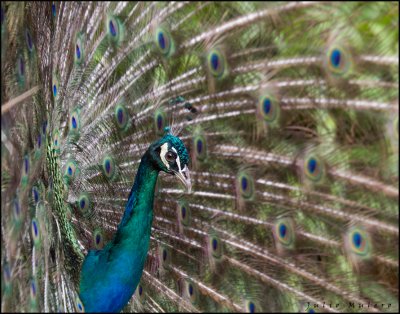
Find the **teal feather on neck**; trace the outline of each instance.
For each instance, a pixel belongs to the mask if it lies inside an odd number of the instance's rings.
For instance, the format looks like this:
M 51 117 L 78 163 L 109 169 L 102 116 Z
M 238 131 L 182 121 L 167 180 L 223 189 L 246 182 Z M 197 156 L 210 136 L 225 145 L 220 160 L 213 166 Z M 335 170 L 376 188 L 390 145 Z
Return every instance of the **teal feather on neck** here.
M 160 140 L 152 144 L 143 156 L 132 188 L 126 204 L 123 218 L 113 239 L 103 250 L 90 250 L 81 269 L 80 296 L 86 312 L 119 312 L 128 302 L 135 290 L 141 277 L 149 246 L 153 213 L 154 191 L 159 171 L 161 170 L 172 174 L 177 173 L 178 169 L 187 165 L 188 161 L 188 155 L 185 147 L 180 139 L 168 133 Z M 165 155 L 174 151 L 178 152 L 177 159 L 166 162 Z M 168 146 L 167 152 L 165 148 L 166 142 Z

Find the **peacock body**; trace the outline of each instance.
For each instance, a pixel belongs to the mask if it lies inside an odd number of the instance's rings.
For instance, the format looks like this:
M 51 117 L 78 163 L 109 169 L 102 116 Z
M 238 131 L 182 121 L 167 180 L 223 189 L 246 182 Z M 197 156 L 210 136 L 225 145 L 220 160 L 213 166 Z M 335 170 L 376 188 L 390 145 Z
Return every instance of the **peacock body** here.
M 329 3 L 309 2 L 1 2 L 2 139 L 2 311 L 83 312 L 177 312 L 398 312 L 398 197 L 398 3 L 370 2 Z

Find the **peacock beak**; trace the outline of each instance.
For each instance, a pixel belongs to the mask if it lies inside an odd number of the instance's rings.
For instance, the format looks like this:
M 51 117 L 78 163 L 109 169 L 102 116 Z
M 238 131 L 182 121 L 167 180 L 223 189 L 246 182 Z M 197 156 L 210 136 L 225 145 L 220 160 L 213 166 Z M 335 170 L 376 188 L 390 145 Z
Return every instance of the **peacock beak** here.
M 190 173 L 188 168 L 185 164 L 185 166 L 182 170 L 178 171 L 174 171 L 174 173 L 178 178 L 184 185 L 186 188 L 188 193 L 191 193 L 191 189 L 192 187 L 190 177 Z

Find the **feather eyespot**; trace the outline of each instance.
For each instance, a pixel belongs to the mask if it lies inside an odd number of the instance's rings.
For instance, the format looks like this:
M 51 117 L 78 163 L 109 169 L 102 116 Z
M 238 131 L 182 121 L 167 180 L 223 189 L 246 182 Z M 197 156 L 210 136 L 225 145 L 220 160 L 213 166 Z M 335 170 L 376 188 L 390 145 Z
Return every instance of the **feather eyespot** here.
M 256 304 L 252 301 L 247 300 L 245 303 L 245 312 L 250 313 L 256 313 L 258 306 L 257 308 Z
M 213 251 L 216 251 L 217 250 L 219 245 L 218 246 L 218 241 L 216 239 L 212 239 L 212 247 Z
M 69 160 L 71 161 L 68 161 L 65 167 L 64 178 L 64 182 L 68 185 L 74 180 L 76 176 L 78 171 L 78 167 L 76 162 L 73 160 Z
M 115 37 L 117 35 L 116 26 L 115 26 L 113 21 L 111 19 L 109 22 L 109 30 L 111 35 Z
M 24 157 L 23 164 L 23 175 L 28 175 L 29 171 L 29 164 L 30 166 L 29 158 L 26 154 Z
M 286 234 L 287 228 L 285 224 L 281 224 L 279 227 L 279 233 L 280 237 L 284 238 Z
M 192 304 L 195 304 L 197 301 L 198 292 L 197 291 L 197 286 L 190 280 L 186 280 L 185 283 L 185 294 L 186 298 L 190 300 Z
M 41 147 L 42 142 L 42 138 L 41 134 L 39 134 L 37 139 L 37 143 L 39 150 Z
M 249 303 L 248 308 L 250 313 L 255 313 L 255 307 L 254 303 L 250 302 Z
M 31 291 L 33 296 L 36 296 L 36 287 L 34 282 L 32 282 L 31 285 Z
M 26 156 L 25 155 L 24 162 L 24 166 L 25 174 L 27 174 L 29 170 L 29 158 Z
M 330 57 L 331 63 L 334 67 L 339 67 L 340 64 L 341 54 L 340 50 L 336 49 L 332 49 Z
M 78 131 L 80 126 L 79 119 L 79 115 L 77 111 L 73 111 L 70 117 L 70 131 L 75 132 L 77 132 Z
M 196 160 L 203 161 L 206 159 L 207 155 L 207 144 L 206 139 L 203 135 L 199 134 L 194 136 L 192 144 L 193 146 L 193 151 L 194 157 Z
M 79 297 L 77 296 L 75 300 L 75 304 L 77 312 L 81 313 L 85 312 L 83 303 L 81 301 Z
M 19 72 L 19 76 L 22 77 L 25 75 L 25 62 L 22 56 L 21 55 L 18 59 L 18 66 Z
M 142 285 L 143 284 L 139 284 L 136 289 L 135 293 L 137 296 L 139 301 L 143 303 L 145 300 L 145 296 L 144 289 Z
M 11 283 L 11 271 L 10 267 L 8 263 L 5 263 L 3 268 L 3 272 L 4 280 L 5 284 L 7 285 Z
M 83 36 L 82 33 L 78 33 L 76 36 L 76 38 L 74 48 L 75 51 L 74 58 L 76 64 L 80 64 L 83 62 L 84 58 L 85 49 L 84 48 L 84 42 L 82 36 Z
M 53 143 L 54 149 L 57 154 L 60 153 L 61 144 L 60 141 L 60 135 L 58 130 L 56 131 L 55 132 L 53 136 Z
M 123 121 L 123 117 L 124 119 L 123 114 L 124 114 L 122 110 L 120 108 L 117 112 L 117 119 L 118 123 L 122 123 Z
M 237 188 L 239 192 L 241 197 L 245 199 L 251 199 L 254 195 L 254 181 L 252 177 L 248 173 L 242 172 L 238 175 L 237 180 Z
M 258 111 L 260 116 L 265 122 L 270 123 L 275 122 L 273 121 L 279 120 L 278 119 L 280 115 L 280 107 L 278 101 L 276 97 L 269 93 L 266 93 L 260 97 L 258 103 Z
M 222 257 L 223 253 L 223 249 L 222 244 L 219 238 L 216 234 L 211 234 L 209 237 L 208 241 L 209 251 L 211 252 L 211 256 L 214 258 L 219 259 Z
M 104 237 L 102 231 L 100 229 L 96 229 L 93 235 L 93 239 L 94 247 L 97 249 L 102 249 L 103 245 Z
M 212 53 L 210 56 L 210 61 L 212 69 L 212 70 L 217 71 L 220 65 L 220 59 L 218 54 L 216 53 Z
M 177 208 L 179 221 L 183 226 L 187 226 L 190 224 L 191 214 L 190 212 L 190 208 L 188 204 L 185 200 L 180 200 L 179 202 L 178 200 Z
M 220 79 L 224 77 L 226 73 L 227 66 L 225 57 L 221 51 L 217 49 L 213 49 L 208 53 L 207 62 L 208 68 L 211 74 L 216 78 Z
M 125 106 L 122 104 L 120 104 L 116 106 L 114 114 L 116 123 L 119 130 L 123 130 L 122 131 L 127 129 L 129 120 L 128 113 Z
M 39 201 L 39 192 L 37 187 L 35 186 L 33 187 L 32 188 L 32 198 L 34 202 L 34 204 L 37 204 Z
M 76 44 L 76 56 L 78 60 L 81 58 L 81 53 L 80 48 L 78 44 Z
M 116 168 L 115 161 L 113 157 L 108 155 L 103 158 L 102 166 L 102 170 L 105 177 L 111 180 L 112 180 L 115 178 L 116 172 Z
M 56 7 L 55 3 L 52 3 L 52 8 L 51 6 L 52 10 L 52 13 L 53 17 L 56 17 Z
M 43 122 L 42 125 L 42 134 L 45 135 L 46 134 L 47 126 L 47 120 Z
M 123 26 L 119 20 L 119 19 L 113 16 L 108 16 L 106 20 L 106 28 L 108 36 L 109 41 L 114 44 L 118 44 L 122 41 L 123 37 Z
M 274 237 L 278 244 L 282 245 L 287 248 L 292 248 L 294 244 L 295 240 L 295 235 L 294 224 L 292 220 L 288 218 L 282 218 L 284 219 L 279 219 L 274 225 L 273 233 Z
M 42 134 L 38 134 L 37 139 L 37 147 L 36 147 L 34 156 L 36 160 L 37 159 L 40 158 L 41 154 L 42 140 Z
M 58 99 L 59 95 L 59 81 L 58 76 L 57 74 L 53 74 L 52 85 L 52 91 L 53 97 L 56 101 Z
M 305 158 L 303 167 L 306 178 L 314 182 L 319 182 L 323 177 L 325 172 L 325 168 L 323 163 L 319 157 L 315 155 L 310 155 Z
M 18 197 L 15 197 L 13 201 L 14 214 L 14 218 L 18 221 L 20 220 L 21 216 L 21 209 L 20 202 Z
M 155 34 L 155 38 L 154 38 L 156 45 L 160 51 L 165 57 L 169 57 L 173 54 L 175 49 L 173 40 L 170 33 L 166 30 L 164 28 L 158 27 L 156 30 Z
M 31 300 L 35 300 L 37 295 L 37 288 L 36 281 L 35 279 L 31 279 L 30 286 L 30 294 Z
M 353 242 L 354 246 L 358 249 L 360 248 L 362 243 L 363 243 L 363 239 L 360 233 L 359 232 L 355 232 L 353 235 Z
M 203 143 L 201 139 L 197 140 L 197 146 L 196 144 L 197 153 L 200 154 L 202 153 L 203 149 Z
M 269 114 L 271 110 L 271 100 L 269 98 L 265 98 L 264 100 L 263 98 L 263 106 L 264 112 L 265 114 Z
M 243 176 L 241 179 L 241 186 L 243 191 L 246 191 L 247 190 L 248 182 L 247 177 Z
M 16 67 L 17 77 L 18 83 L 21 88 L 24 88 L 25 86 L 26 79 L 25 72 L 25 61 L 22 54 L 20 53 L 17 58 L 17 63 Z
M 81 193 L 77 201 L 78 208 L 83 215 L 89 214 L 88 213 L 92 205 L 91 202 L 91 200 L 88 193 Z
M 29 155 L 25 155 L 23 160 L 22 163 L 22 167 L 21 184 L 24 189 L 28 183 L 28 179 L 30 167 L 30 160 Z
M 351 70 L 352 64 L 351 56 L 349 52 L 345 48 L 338 45 L 333 45 L 327 50 L 326 61 L 329 72 L 334 75 L 341 76 L 345 76 Z
M 157 34 L 159 35 L 157 36 L 159 45 L 162 50 L 164 50 L 166 45 L 165 42 L 164 34 L 161 32 Z
M 33 50 L 33 44 L 31 35 L 29 30 L 27 29 L 26 28 L 25 34 L 25 38 L 27 46 L 29 52 L 32 52 Z
M 28 179 L 30 167 L 30 159 L 28 155 L 25 155 L 23 159 L 22 168 L 21 183 L 22 187 L 26 187 L 27 183 L 28 183 Z
M 32 237 L 34 244 L 38 244 L 39 240 L 39 226 L 38 222 L 36 218 L 33 218 L 31 224 L 31 231 Z
M 370 256 L 371 250 L 371 241 L 368 233 L 364 230 L 361 228 L 355 227 L 350 229 L 348 233 L 347 240 L 347 246 L 351 251 L 353 253 L 360 257 L 361 257 L 365 258 Z
M 158 129 L 162 129 L 162 116 L 160 115 L 158 116 L 157 117 L 157 127 Z
M 80 121 L 80 113 L 79 109 L 75 109 L 71 114 L 70 116 L 69 123 L 69 141 L 72 142 L 73 142 L 79 139 L 80 133 L 81 124 Z
M 160 264 L 163 268 L 168 268 L 169 263 L 170 265 L 171 257 L 171 252 L 168 247 L 164 246 L 165 245 L 160 245 L 158 249 L 158 252 Z
M 154 119 L 156 133 L 159 135 L 163 135 L 164 131 L 166 116 L 163 110 L 161 109 L 160 109 L 155 112 Z

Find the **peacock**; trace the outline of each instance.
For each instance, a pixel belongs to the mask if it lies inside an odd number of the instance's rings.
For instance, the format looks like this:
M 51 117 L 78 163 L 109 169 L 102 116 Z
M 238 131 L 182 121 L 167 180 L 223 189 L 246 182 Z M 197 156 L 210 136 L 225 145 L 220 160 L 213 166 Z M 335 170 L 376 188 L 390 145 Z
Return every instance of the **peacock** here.
M 394 312 L 399 312 L 399 183 L 398 2 L 1 2 L 1 312 Z

